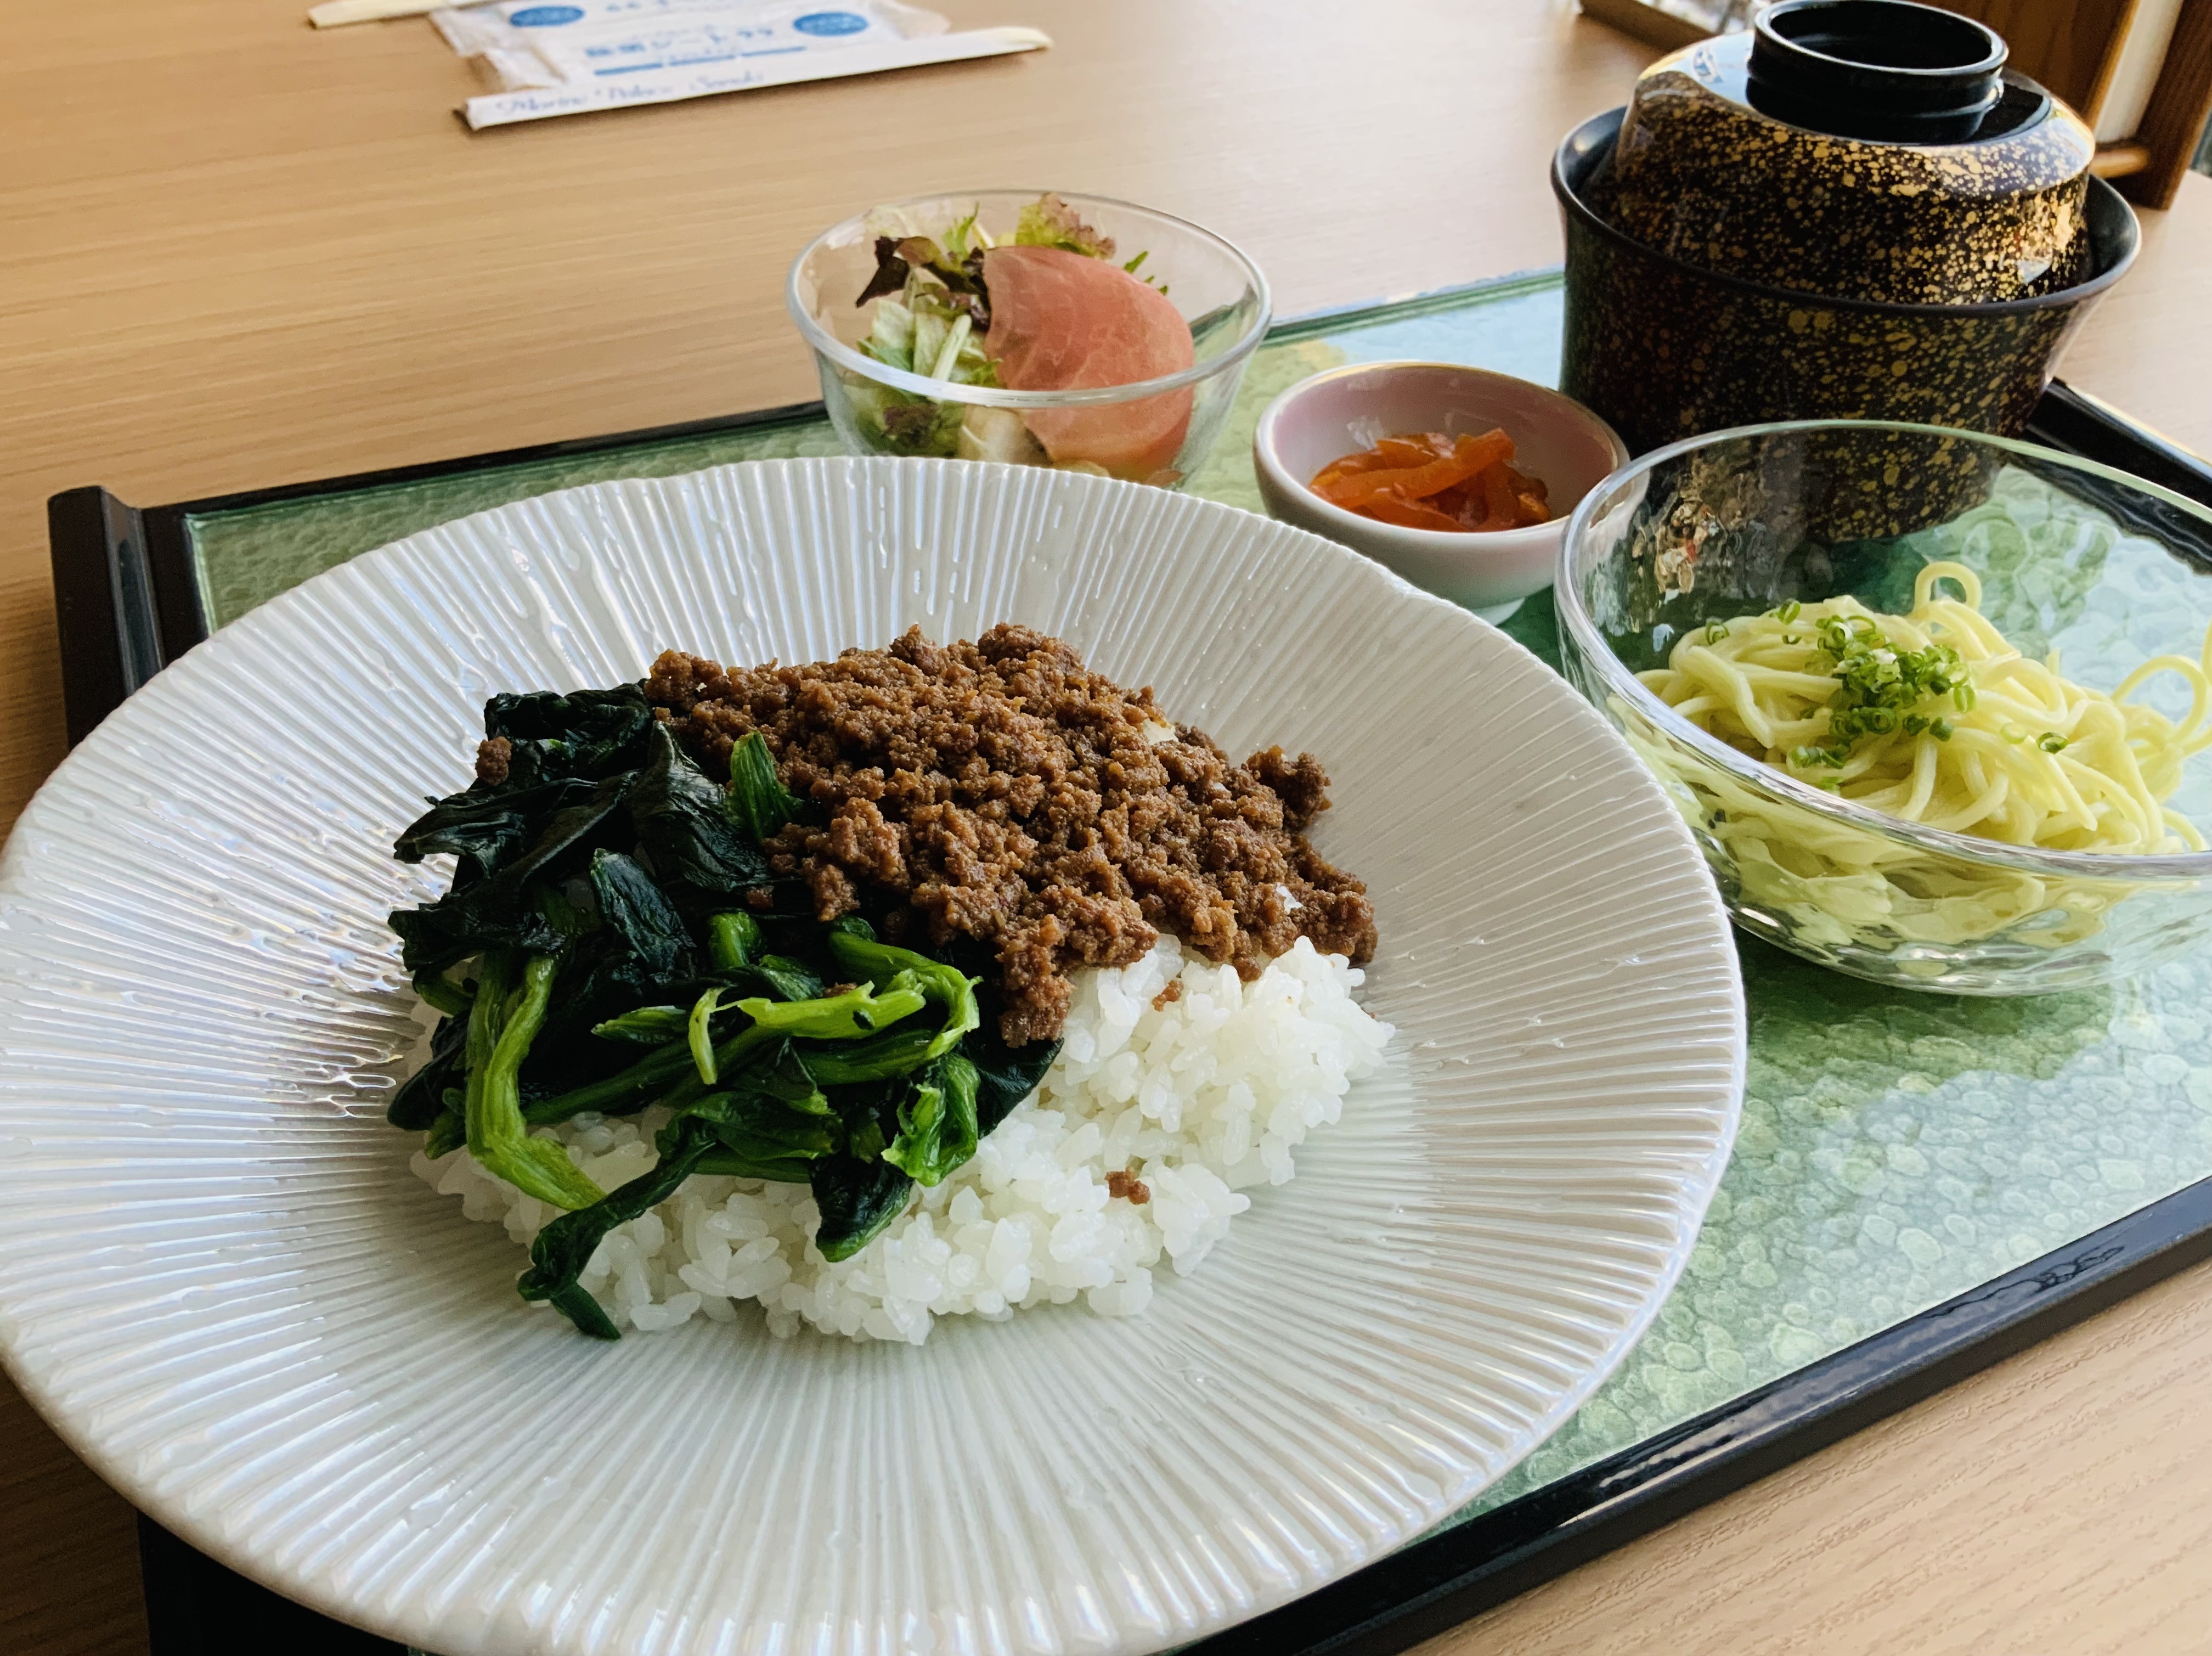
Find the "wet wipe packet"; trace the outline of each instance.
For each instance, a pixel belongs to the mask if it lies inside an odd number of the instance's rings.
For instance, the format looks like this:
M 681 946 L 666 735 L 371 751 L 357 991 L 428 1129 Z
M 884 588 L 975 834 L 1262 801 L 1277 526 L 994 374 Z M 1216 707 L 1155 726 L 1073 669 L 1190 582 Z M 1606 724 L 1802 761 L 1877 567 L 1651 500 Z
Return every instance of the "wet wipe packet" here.
M 893 0 L 499 0 L 495 3 L 436 10 L 431 20 L 455 51 L 478 62 L 499 90 L 468 100 L 463 113 L 472 128 L 930 64 L 1039 49 L 1051 42 L 1037 30 L 1012 27 L 951 33 L 945 17 Z

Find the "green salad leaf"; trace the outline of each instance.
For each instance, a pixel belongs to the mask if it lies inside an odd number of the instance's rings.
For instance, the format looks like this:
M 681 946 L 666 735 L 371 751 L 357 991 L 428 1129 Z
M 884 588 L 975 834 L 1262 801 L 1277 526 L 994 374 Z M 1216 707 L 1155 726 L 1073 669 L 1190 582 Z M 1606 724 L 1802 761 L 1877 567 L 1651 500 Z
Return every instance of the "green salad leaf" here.
M 965 247 L 959 255 L 951 255 L 929 238 L 878 236 L 874 247 L 878 266 L 855 304 L 861 305 L 874 298 L 901 292 L 911 294 L 917 272 L 932 280 L 947 307 L 967 314 L 981 329 L 990 325 L 988 294 L 983 279 L 982 247 Z
M 1115 242 L 1084 222 L 1073 209 L 1057 192 L 1048 192 L 1036 202 L 1021 209 L 1013 238 L 1015 244 L 1048 247 L 1103 259 L 1112 259 L 1116 250 Z M 1126 268 L 1133 271 L 1146 255 L 1139 253 Z

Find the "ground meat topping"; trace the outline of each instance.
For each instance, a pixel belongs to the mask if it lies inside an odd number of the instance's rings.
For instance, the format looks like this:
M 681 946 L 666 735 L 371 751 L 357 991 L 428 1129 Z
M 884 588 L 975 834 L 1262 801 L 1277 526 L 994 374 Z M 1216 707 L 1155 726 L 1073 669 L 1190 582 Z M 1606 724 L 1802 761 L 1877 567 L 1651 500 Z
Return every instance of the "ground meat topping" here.
M 1328 776 L 1314 756 L 1267 749 L 1238 766 L 1202 732 L 1168 722 L 1146 689 L 1132 694 L 1090 670 L 1066 643 L 1024 627 L 1002 624 L 974 642 L 938 647 L 913 628 L 885 650 L 848 650 L 832 662 L 735 670 L 672 650 L 656 661 L 646 691 L 680 741 L 719 779 L 738 740 L 761 731 L 786 786 L 816 807 L 811 822 L 790 824 L 767 844 L 775 874 L 804 882 L 822 919 L 888 902 L 887 936 L 973 937 L 994 947 L 1001 969 L 1002 1036 L 1012 1045 L 1058 1035 L 1070 1004 L 1069 971 L 1134 962 L 1168 929 L 1196 951 L 1252 978 L 1303 934 L 1318 948 L 1365 961 L 1376 946 L 1375 916 L 1363 885 L 1315 853 L 1304 831 L 1327 807 Z
M 1107 1173 L 1105 1182 L 1109 1198 L 1127 1200 L 1133 1205 L 1144 1205 L 1149 1202 L 1151 1193 L 1147 1185 L 1125 1171 L 1116 1171 Z

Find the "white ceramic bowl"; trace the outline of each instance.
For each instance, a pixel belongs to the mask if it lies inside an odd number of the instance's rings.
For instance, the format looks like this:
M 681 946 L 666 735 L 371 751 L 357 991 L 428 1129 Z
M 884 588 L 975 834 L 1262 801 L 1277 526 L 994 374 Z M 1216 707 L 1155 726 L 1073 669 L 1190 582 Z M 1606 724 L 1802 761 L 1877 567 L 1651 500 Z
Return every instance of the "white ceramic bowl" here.
M 1260 489 L 1271 514 L 1374 558 L 1413 583 L 1496 620 L 1552 583 L 1568 516 L 1589 490 L 1630 459 L 1622 440 L 1602 418 L 1562 394 L 1527 381 L 1468 365 L 1402 361 L 1352 365 L 1325 371 L 1289 387 L 1265 411 L 1255 431 L 1254 458 Z M 1307 488 L 1307 481 L 1337 458 L 1370 447 L 1383 436 L 1411 432 L 1477 433 L 1502 426 L 1516 444 L 1516 465 L 1546 483 L 1553 521 L 1522 529 L 1488 533 L 1447 533 L 1383 524 L 1331 504 Z

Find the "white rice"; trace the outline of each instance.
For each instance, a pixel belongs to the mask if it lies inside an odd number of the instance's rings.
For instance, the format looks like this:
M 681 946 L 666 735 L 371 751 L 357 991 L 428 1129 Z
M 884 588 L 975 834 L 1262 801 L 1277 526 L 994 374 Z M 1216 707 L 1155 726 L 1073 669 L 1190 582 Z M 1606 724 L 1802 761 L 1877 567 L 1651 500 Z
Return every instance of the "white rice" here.
M 1126 968 L 1080 972 L 1061 1055 L 1039 1089 L 984 1140 L 973 1160 L 932 1190 L 855 1257 L 831 1265 L 811 1246 L 818 1215 L 806 1186 L 696 1175 L 668 1202 L 608 1235 L 581 1278 L 620 1329 L 656 1332 L 691 1319 L 735 1320 L 738 1301 L 759 1300 L 773 1332 L 789 1336 L 804 1323 L 848 1337 L 924 1342 L 937 1316 L 973 1314 L 996 1320 L 1036 1305 L 1084 1300 L 1097 1314 L 1133 1316 L 1148 1305 L 1163 1255 L 1179 1275 L 1192 1271 L 1251 1202 L 1241 1190 L 1290 1181 L 1294 1152 L 1313 1129 L 1337 1121 L 1350 1082 L 1377 1068 L 1391 1031 L 1352 1001 L 1364 975 L 1302 939 L 1251 984 L 1163 939 L 1148 956 Z M 557 1138 L 586 1175 L 609 1190 L 649 1169 L 665 1111 L 629 1119 L 584 1116 L 538 1136 Z M 442 1194 L 460 1196 L 468 1219 L 501 1222 L 526 1246 L 557 1211 L 484 1172 L 461 1150 L 434 1162 L 416 1153 L 412 1167 Z M 1109 1194 L 1108 1174 L 1130 1172 L 1150 1191 L 1143 1204 Z

